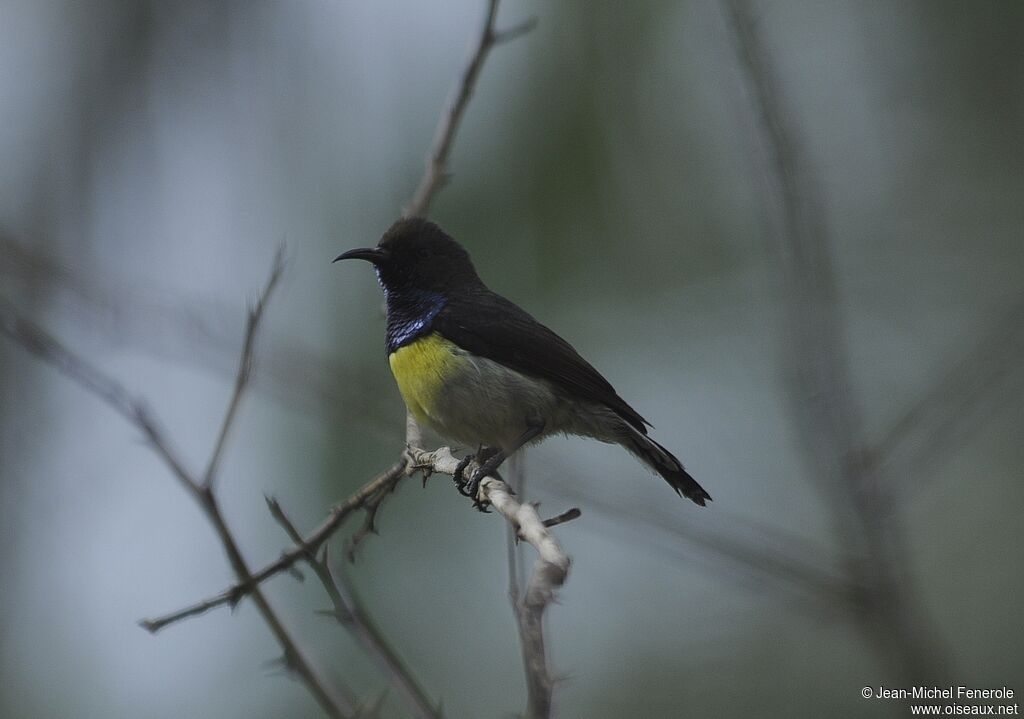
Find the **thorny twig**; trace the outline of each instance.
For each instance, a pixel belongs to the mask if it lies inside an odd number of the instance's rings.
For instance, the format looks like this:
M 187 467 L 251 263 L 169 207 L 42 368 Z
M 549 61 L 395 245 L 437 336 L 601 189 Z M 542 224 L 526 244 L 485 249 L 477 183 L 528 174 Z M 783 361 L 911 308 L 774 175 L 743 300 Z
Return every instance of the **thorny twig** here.
M 289 569 L 309 551 L 316 552 L 334 533 L 354 510 L 363 509 L 367 511 L 367 518 L 352 540 L 352 549 L 374 531 L 374 522 L 381 505 L 395 488 L 400 480 L 417 469 L 412 466 L 412 455 L 407 451 L 397 463 L 370 481 L 333 510 L 328 518 L 306 538 L 303 544 L 283 552 L 280 558 L 254 573 L 252 583 L 239 583 L 219 594 L 173 613 L 146 621 L 144 625 L 154 631 L 180 620 L 226 604 L 233 605 L 250 592 L 252 587 L 281 572 Z M 454 141 L 455 135 L 487 53 L 497 40 L 508 38 L 494 29 L 499 0 L 489 0 L 484 26 L 466 68 L 462 73 L 456 91 L 439 124 L 438 138 L 430 154 L 437 162 L 428 163 L 426 173 L 412 201 L 406 209 L 406 214 L 422 214 L 442 185 L 438 177 L 431 179 L 431 173 L 441 174 Z M 411 416 L 407 416 L 406 447 L 421 448 L 422 440 L 420 430 Z M 518 34 L 530 28 L 522 24 L 515 29 Z M 431 468 L 423 468 L 426 476 Z
M 447 464 L 452 455 L 443 448 L 434 454 L 440 461 L 425 462 L 420 429 L 412 418 L 407 417 L 407 449 L 401 461 L 370 482 L 333 511 L 331 516 L 307 538 L 302 538 L 275 504 L 271 508 L 286 527 L 296 546 L 256 573 L 250 582 L 241 582 L 214 597 L 182 610 L 147 622 L 146 626 L 154 631 L 168 624 L 224 604 L 234 604 L 269 577 L 291 568 L 300 559 L 307 561 L 320 578 L 335 604 L 337 617 L 354 618 L 350 605 L 346 614 L 337 607 L 345 598 L 327 563 L 325 542 L 355 508 L 365 511 L 364 523 L 351 537 L 347 551 L 350 559 L 362 541 L 376 530 L 376 519 L 382 505 L 401 479 L 418 469 L 427 477 L 432 472 L 453 472 L 455 467 Z M 578 510 L 571 510 L 542 523 L 533 507 L 517 503 L 502 482 L 492 479 L 483 484 L 481 493 L 508 518 L 517 536 L 536 543 L 540 556 L 524 611 L 529 620 L 522 633 L 524 656 L 531 657 L 539 651 L 541 655 L 528 661 L 529 708 L 531 716 L 547 716 L 550 712 L 551 681 L 547 674 L 540 618 L 556 587 L 564 581 L 569 561 L 547 531 L 548 527 L 563 523 L 579 516 Z M 434 195 L 444 184 L 448 158 L 461 120 L 486 57 L 493 45 L 515 38 L 530 30 L 535 23 L 531 20 L 504 32 L 494 29 L 499 0 L 489 0 L 484 24 L 471 57 L 460 78 L 452 98 L 439 124 L 436 139 L 428 157 L 425 174 L 405 211 L 406 216 L 425 214 Z M 378 657 L 405 688 L 419 711 L 425 714 L 434 708 L 407 671 L 401 671 L 390 649 L 379 634 L 366 630 L 363 623 L 355 622 L 356 632 L 371 653 Z M 315 559 L 321 545 L 324 549 L 324 559 Z
M 341 709 L 322 687 L 293 642 L 285 643 L 287 637 L 263 596 L 259 584 L 280 572 L 291 571 L 301 558 L 317 571 L 337 607 L 345 597 L 327 562 L 325 542 L 357 508 L 366 511 L 364 524 L 351 539 L 350 552 L 369 534 L 375 532 L 374 520 L 383 502 L 403 477 L 420 468 L 425 473 L 454 471 L 454 458 L 446 447 L 431 453 L 422 452 L 418 426 L 411 422 L 406 433 L 410 448 L 402 460 L 375 478 L 333 510 L 328 518 L 304 540 L 287 521 L 295 547 L 282 553 L 280 558 L 254 573 L 248 569 L 219 511 L 213 488 L 226 443 L 251 374 L 253 342 L 268 297 L 280 274 L 280 257 L 266 289 L 250 313 L 246 337 L 232 396 L 202 479 L 195 480 L 177 460 L 146 410 L 111 380 L 82 363 L 68 362 L 65 370 L 139 426 L 179 480 L 194 494 L 219 533 L 240 581 L 223 592 L 177 612 L 140 622 L 150 632 L 224 604 L 233 606 L 250 594 L 285 648 L 285 663 L 303 677 L 330 716 L 342 716 Z M 540 558 L 523 599 L 524 618 L 523 649 L 528 661 L 529 715 L 546 717 L 550 712 L 551 681 L 547 674 L 541 623 L 542 613 L 565 578 L 570 563 L 547 529 L 580 516 L 574 509 L 542 523 L 533 506 L 520 504 L 505 484 L 490 477 L 481 485 L 481 497 L 495 506 L 507 518 L 518 537 L 536 546 Z M 483 29 L 441 121 L 427 163 L 425 174 L 404 214 L 425 215 L 432 198 L 447 180 L 446 167 L 457 131 L 484 62 L 492 46 L 526 34 L 536 23 L 532 19 L 506 31 L 495 30 L 498 0 L 489 0 Z M 370 633 L 364 633 L 370 650 L 380 656 L 383 645 Z M 429 704 L 422 690 L 416 704 L 426 716 Z M 37 336 L 25 346 L 40 348 L 51 344 Z M 344 618 L 354 617 L 350 603 Z M 51 360 L 62 356 L 60 352 L 50 352 Z M 427 453 L 435 458 L 428 464 L 424 460 Z M 324 559 L 315 557 L 322 546 Z
M 275 258 L 271 275 L 266 286 L 249 312 L 243 347 L 235 379 L 234 389 L 215 444 L 202 479 L 202 487 L 212 488 L 227 441 L 243 396 L 250 383 L 252 373 L 255 338 L 269 298 L 280 278 L 284 265 L 284 248 L 280 247 Z
M 310 552 L 315 554 L 353 512 L 363 507 L 368 498 L 387 487 L 393 487 L 407 476 L 407 462 L 403 459 L 373 478 L 343 502 L 334 507 L 326 519 L 304 539 L 303 543 L 282 552 L 282 556 L 252 573 L 250 581 L 242 581 L 211 597 L 169 614 L 141 621 L 141 626 L 154 633 L 171 624 L 221 606 L 234 606 L 263 582 L 283 572 L 289 571 Z
M 353 634 L 382 670 L 401 688 L 419 716 L 425 719 L 439 719 L 442 715 L 440 709 L 434 706 L 426 692 L 413 674 L 412 669 L 402 660 L 366 611 L 347 578 L 342 567 L 332 563 L 328 545 L 324 544 L 319 557 L 313 551 L 304 551 L 303 558 L 320 580 L 333 605 L 333 610 L 320 612 L 335 619 Z M 298 546 L 304 546 L 304 539 L 276 499 L 267 496 L 266 501 L 271 514 L 285 530 L 291 540 Z
M 327 714 L 333 717 L 345 717 L 353 714 L 353 708 L 334 694 L 317 674 L 256 583 L 235 538 L 222 515 L 214 488 L 214 480 L 220 457 L 251 374 L 252 351 L 264 308 L 283 270 L 283 252 L 278 252 L 268 281 L 249 315 L 241 362 L 223 423 L 205 472 L 201 478 L 192 474 L 173 449 L 163 431 L 142 400 L 132 395 L 118 382 L 70 350 L 34 323 L 16 314 L 5 313 L 0 328 L 8 336 L 41 359 L 52 364 L 111 407 L 145 436 L 149 445 L 206 514 L 220 540 L 239 582 L 251 586 L 249 591 L 260 613 L 282 648 L 282 664 L 301 680 Z
M 540 518 L 534 506 L 528 503 L 520 503 L 506 483 L 496 477 L 487 477 L 480 483 L 479 498 L 488 502 L 508 521 L 518 536 L 533 547 L 538 555 L 532 573 L 518 602 L 517 616 L 527 681 L 528 695 L 526 717 L 550 717 L 553 681 L 547 665 L 547 656 L 543 631 L 543 615 L 567 577 L 571 560 Z M 414 466 L 449 475 L 455 474 L 460 462 L 446 446 L 430 452 L 410 448 Z M 579 516 L 578 510 L 570 510 L 562 515 L 565 521 Z M 464 470 L 470 472 L 476 470 L 476 463 L 472 462 Z

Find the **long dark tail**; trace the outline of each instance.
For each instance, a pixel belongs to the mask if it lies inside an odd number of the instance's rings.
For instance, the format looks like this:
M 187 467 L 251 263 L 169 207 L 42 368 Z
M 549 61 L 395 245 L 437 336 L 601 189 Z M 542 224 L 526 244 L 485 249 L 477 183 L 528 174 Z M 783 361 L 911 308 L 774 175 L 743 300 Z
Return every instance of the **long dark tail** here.
M 661 476 L 677 493 L 704 507 L 707 501 L 712 501 L 711 497 L 685 469 L 679 460 L 667 449 L 646 435 L 631 428 L 623 444 L 627 449 Z

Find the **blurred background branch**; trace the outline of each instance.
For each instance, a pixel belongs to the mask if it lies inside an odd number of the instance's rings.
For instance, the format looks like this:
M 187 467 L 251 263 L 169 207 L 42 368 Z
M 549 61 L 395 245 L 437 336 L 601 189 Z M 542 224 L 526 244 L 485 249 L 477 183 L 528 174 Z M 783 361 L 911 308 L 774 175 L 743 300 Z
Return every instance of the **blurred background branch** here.
M 490 51 L 496 44 L 512 40 L 530 31 L 537 24 L 535 19 L 528 20 L 508 30 L 499 31 L 496 26 L 499 0 L 488 0 L 486 14 L 469 60 L 463 69 L 447 106 L 440 118 L 434 143 L 426 157 L 426 169 L 420 182 L 404 211 L 405 216 L 426 216 L 432 199 L 438 191 L 448 180 L 448 160 L 463 116 L 466 110 L 481 71 Z
M 905 683 L 942 685 L 948 678 L 948 660 L 937 630 L 929 624 L 927 609 L 921 604 L 909 577 L 911 558 L 905 543 L 902 508 L 896 504 L 882 468 L 867 462 L 862 414 L 855 400 L 844 337 L 845 322 L 834 278 L 825 212 L 810 165 L 771 60 L 763 44 L 750 4 L 745 0 L 726 1 L 740 61 L 758 119 L 757 126 L 770 169 L 766 203 L 770 209 L 770 249 L 777 266 L 786 329 L 782 342 L 791 409 L 813 481 L 826 492 L 843 545 L 851 550 L 845 568 L 859 604 L 853 617 L 862 623 L 885 661 L 894 661 L 895 676 Z
M 399 656 L 362 604 L 340 564 L 332 563 L 329 551 L 329 545 L 325 544 L 318 558 L 314 552 L 307 551 L 304 558 L 309 567 L 315 572 L 332 603 L 334 609 L 321 612 L 336 620 L 357 637 L 364 648 L 376 661 L 383 671 L 389 675 L 405 694 L 419 717 L 430 719 L 442 717 L 441 708 L 435 706 L 407 663 Z M 267 502 L 269 510 L 295 544 L 300 547 L 305 544 L 304 539 L 276 500 L 268 497 Z
M 210 372 L 224 379 L 232 378 L 237 354 L 235 328 L 243 323 L 245 314 L 241 306 L 201 297 L 183 297 L 172 289 L 139 284 L 108 270 L 101 279 L 92 277 L 33 246 L 0 232 L 0 274 L 7 287 L 49 294 L 63 311 L 74 315 L 78 328 L 111 348 L 125 346 L 148 353 L 157 358 Z M 298 338 L 269 328 L 259 375 L 253 379 L 254 390 L 265 392 L 282 406 L 302 412 L 319 414 L 342 427 L 358 420 L 361 429 L 388 439 L 395 438 L 394 421 L 387 418 L 371 395 L 346 380 L 355 369 L 322 354 Z
M 898 497 L 912 498 L 916 492 L 929 486 L 936 476 L 934 467 L 980 428 L 999 408 L 1024 397 L 1024 296 L 1018 296 L 1007 309 L 996 312 L 981 338 L 970 338 L 963 343 L 968 348 L 922 396 L 909 407 L 868 451 L 867 459 L 883 466 L 893 484 L 887 491 Z
M 218 594 L 179 610 L 156 618 L 142 620 L 140 624 L 150 632 L 156 632 L 171 624 L 206 612 L 221 606 L 235 606 L 241 599 L 250 594 L 262 583 L 281 573 L 293 570 L 295 564 L 317 554 L 351 514 L 365 507 L 381 495 L 392 492 L 400 481 L 408 475 L 407 463 L 404 459 L 374 477 L 356 492 L 333 508 L 329 516 L 300 543 L 293 548 L 282 552 L 278 559 L 251 573 L 250 577 L 235 584 Z
M 345 716 L 361 710 L 353 704 L 343 708 L 318 677 L 267 601 L 259 584 L 302 558 L 316 573 L 335 606 L 334 616 L 349 629 L 397 682 L 421 717 L 440 716 L 409 668 L 393 650 L 349 589 L 344 593 L 328 564 L 326 541 L 352 509 L 363 508 L 367 520 L 351 539 L 350 555 L 365 536 L 376 532 L 374 521 L 382 504 L 395 488 L 398 479 L 418 468 L 426 474 L 440 470 L 415 443 L 421 435 L 410 416 L 407 420 L 407 441 L 413 451 L 399 471 L 389 470 L 351 497 L 308 539 L 304 539 L 275 500 L 267 500 L 272 514 L 297 545 L 295 552 L 256 574 L 251 573 L 219 508 L 213 486 L 240 403 L 252 377 L 254 340 L 268 299 L 283 270 L 283 253 L 279 251 L 270 280 L 249 314 L 233 392 L 202 478 L 192 478 L 178 461 L 138 402 L 131 399 L 118 383 L 87 364 L 22 317 L 4 317 L 3 329 L 10 337 L 42 357 L 60 365 L 87 388 L 137 422 L 160 455 L 203 507 L 221 538 L 239 580 L 238 584 L 214 597 L 171 614 L 141 623 L 152 632 L 225 603 L 235 606 L 244 596 L 251 596 L 284 650 L 283 664 L 300 677 L 329 716 Z M 563 583 L 569 563 L 532 507 L 519 505 L 502 481 L 489 482 L 481 491 L 507 518 L 517 534 L 536 544 L 540 557 L 535 574 L 518 614 L 528 678 L 528 717 L 550 716 L 552 682 L 547 674 L 541 618 L 555 588 Z M 485 19 L 475 47 L 439 125 L 437 138 L 428 158 L 426 172 L 405 213 L 424 215 L 432 198 L 445 182 L 447 163 L 459 125 L 488 52 L 496 44 L 519 36 L 533 28 L 534 20 L 500 33 L 495 27 L 499 0 L 489 0 Z M 55 277 L 75 294 L 103 305 L 103 295 L 44 257 L 38 257 L 4 237 L 4 268 L 28 282 Z M 552 521 L 552 525 L 567 521 L 565 515 Z M 315 555 L 322 544 L 323 558 Z
M 467 245 L 494 286 L 566 334 L 646 415 L 716 497 L 713 513 L 686 513 L 628 460 L 591 443 L 551 442 L 532 451 L 529 498 L 588 511 L 572 527 L 573 580 L 559 592 L 572 611 L 553 613 L 546 635 L 573 680 L 557 685 L 561 713 L 604 719 L 632 715 L 861 716 L 883 710 L 858 698 L 863 684 L 894 683 L 937 640 L 939 662 L 958 683 L 1002 685 L 1021 662 L 1019 595 L 1024 575 L 1004 557 L 1020 540 L 1022 348 L 1022 87 L 1019 78 L 1022 5 L 891 4 L 815 7 L 781 3 L 743 5 L 755 69 L 745 68 L 731 9 L 702 4 L 532 5 L 542 22 L 513 52 L 491 53 L 467 122 L 445 158 L 461 179 L 430 203 L 430 212 Z M 247 444 L 219 469 L 222 509 L 245 549 L 274 560 L 189 612 L 238 605 L 236 621 L 187 622 L 157 642 L 123 624 L 158 604 L 184 604 L 224 581 L 222 559 L 209 551 L 203 520 L 169 482 L 137 482 L 154 468 L 93 399 L 0 341 L 0 714 L 16 716 L 320 716 L 300 683 L 252 682 L 253 658 L 280 651 L 245 593 L 268 577 L 297 571 L 368 498 L 380 499 L 386 541 L 364 542 L 346 574 L 421 685 L 438 689 L 448 716 L 490 716 L 519 707 L 524 690 L 514 623 L 493 615 L 505 589 L 492 560 L 501 550 L 493 519 L 467 511 L 442 481 L 415 492 L 376 494 L 405 477 L 405 461 L 374 475 L 401 442 L 400 401 L 381 358 L 380 293 L 368 277 L 341 282 L 326 262 L 358 237 L 370 242 L 404 208 L 426 143 L 436 148 L 445 123 L 426 109 L 447 89 L 446 67 L 463 69 L 478 48 L 480 0 L 449 4 L 133 3 L 8 2 L 0 30 L 0 225 L 1 316 L 31 318 L 160 407 L 180 456 L 204 457 L 220 428 L 223 388 L 235 378 L 246 310 L 236 299 L 257 282 L 274 245 L 286 236 L 294 254 L 260 341 L 260 363 L 234 441 Z M 319 631 L 304 618 L 322 599 L 322 582 L 259 584 L 295 636 L 350 707 L 385 717 L 407 716 L 412 706 L 391 671 L 377 672 L 357 634 Z M 300 527 L 370 476 L 377 481 L 356 505 L 341 505 L 285 552 L 261 497 L 278 496 Z M 748 132 L 768 157 L 780 145 L 788 161 L 766 165 L 765 188 L 752 185 Z M 783 142 L 766 128 L 754 75 L 769 83 Z M 902 606 L 932 621 L 894 632 L 887 628 Z M 520 593 L 527 581 L 513 541 L 507 588 Z M 728 89 L 739 67 L 749 105 Z M 794 696 L 793 676 L 811 688 Z M 438 647 L 459 646 L 438 662 Z
M 214 485 L 220 459 L 251 374 L 255 339 L 268 300 L 284 269 L 283 253 L 279 250 L 266 285 L 249 314 L 237 375 L 225 415 L 205 472 L 200 476 L 191 474 L 142 400 L 133 396 L 117 381 L 86 361 L 34 323 L 4 307 L 0 320 L 0 329 L 6 336 L 43 361 L 53 365 L 113 409 L 144 436 L 152 449 L 205 513 L 222 544 L 233 570 L 242 584 L 252 583 L 252 574 L 235 537 L 221 511 Z M 336 696 L 315 670 L 258 585 L 253 584 L 249 593 L 283 652 L 282 664 L 302 681 L 327 715 L 333 717 L 354 716 L 355 707 Z

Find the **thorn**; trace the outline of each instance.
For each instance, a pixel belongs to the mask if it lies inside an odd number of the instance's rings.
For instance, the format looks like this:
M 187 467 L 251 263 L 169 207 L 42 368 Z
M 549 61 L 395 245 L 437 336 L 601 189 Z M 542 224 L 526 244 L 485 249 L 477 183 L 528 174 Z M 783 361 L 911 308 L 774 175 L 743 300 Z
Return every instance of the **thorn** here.
M 548 528 L 556 526 L 576 519 L 582 516 L 582 512 L 577 508 L 572 508 L 557 516 L 543 521 L 543 525 Z
M 518 24 L 504 30 L 491 32 L 491 42 L 496 45 L 508 42 L 528 33 L 537 27 L 539 23 L 537 16 L 531 16 L 530 18 Z
M 270 673 L 280 673 L 295 679 L 296 664 L 293 658 L 286 652 L 280 656 L 266 661 L 262 664 Z
M 335 609 L 324 609 L 322 610 L 314 610 L 314 615 L 330 618 L 342 623 L 346 623 L 347 618 L 343 616 Z

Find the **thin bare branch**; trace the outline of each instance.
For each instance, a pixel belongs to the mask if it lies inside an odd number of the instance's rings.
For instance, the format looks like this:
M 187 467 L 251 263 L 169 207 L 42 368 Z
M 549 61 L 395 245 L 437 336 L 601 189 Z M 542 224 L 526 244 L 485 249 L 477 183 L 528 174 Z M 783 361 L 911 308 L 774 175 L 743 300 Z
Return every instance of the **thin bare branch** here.
M 40 359 L 54 367 L 109 406 L 130 424 L 140 430 L 151 447 L 169 467 L 177 480 L 194 496 L 198 493 L 199 487 L 171 447 L 170 442 L 142 399 L 132 395 L 124 387 L 76 354 L 37 324 L 22 315 L 6 301 L 0 300 L 0 332 Z
M 261 583 L 283 572 L 291 570 L 296 563 L 305 559 L 308 552 L 316 553 L 320 548 L 340 527 L 353 512 L 363 507 L 367 500 L 385 487 L 392 487 L 407 476 L 407 464 L 404 458 L 369 481 L 342 503 L 334 507 L 326 519 L 306 537 L 303 543 L 283 552 L 278 559 L 267 564 L 253 573 L 250 580 L 236 583 L 218 594 L 177 611 L 159 617 L 143 620 L 139 623 L 151 632 L 155 632 L 175 622 L 201 614 L 221 606 L 232 606 L 249 594 Z
M 480 484 L 479 499 L 489 502 L 510 524 L 524 541 L 534 547 L 538 555 L 531 575 L 518 602 L 517 618 L 520 626 L 521 647 L 526 671 L 528 695 L 526 716 L 532 719 L 550 717 L 553 682 L 547 664 L 547 657 L 543 629 L 543 614 L 568 576 L 570 559 L 540 518 L 534 506 L 517 500 L 514 493 L 506 483 L 496 477 L 486 477 Z M 429 467 L 434 472 L 450 475 L 455 474 L 460 462 L 446 446 L 430 452 L 412 449 L 415 468 Z M 478 467 L 474 461 L 463 471 L 470 472 Z
M 499 479 L 490 477 L 481 483 L 480 499 L 488 502 L 506 518 L 519 536 L 538 551 L 538 558 L 522 599 L 520 611 L 523 625 L 523 653 L 528 667 L 529 717 L 545 717 L 550 715 L 552 681 L 547 668 L 542 622 L 544 611 L 554 598 L 555 592 L 565 581 L 570 561 L 532 505 L 520 503 L 507 485 Z M 453 475 L 459 462 L 448 447 L 429 452 L 410 445 L 400 461 L 365 485 L 344 502 L 333 509 L 331 515 L 315 530 L 302 539 L 289 521 L 287 525 L 289 534 L 296 546 L 282 553 L 280 558 L 252 574 L 249 581 L 239 583 L 216 595 L 196 604 L 168 615 L 143 622 L 143 626 L 152 631 L 219 606 L 235 604 L 243 597 L 254 592 L 260 583 L 290 568 L 298 561 L 309 562 L 351 513 L 390 493 L 401 480 L 415 471 Z M 568 510 L 549 522 L 554 526 L 579 516 L 578 510 Z M 470 472 L 477 468 L 476 462 L 465 468 Z M 337 615 L 340 621 L 345 615 L 343 611 Z
M 231 566 L 241 583 L 246 584 L 252 582 L 252 576 L 238 545 L 221 512 L 212 486 L 201 482 L 187 470 L 142 400 L 133 396 L 118 382 L 73 352 L 36 324 L 19 315 L 5 304 L 0 315 L 0 331 L 43 360 L 53 365 L 113 409 L 145 436 L 154 452 L 161 458 L 176 478 L 196 501 L 209 519 L 222 544 Z M 259 588 L 254 584 L 251 594 L 265 622 L 281 646 L 285 666 L 301 680 L 327 714 L 332 717 L 347 717 L 351 712 L 351 707 L 344 707 L 318 676 Z M 268 289 L 272 288 L 280 269 L 276 262 Z M 229 427 L 234 413 L 229 411 L 226 423 Z M 257 328 L 253 327 L 246 335 L 253 336 Z
M 179 297 L 172 288 L 138 283 L 107 268 L 100 279 L 85 275 L 81 270 L 41 251 L 38 244 L 19 242 L 0 232 L 0 284 L 6 288 L 20 285 L 45 289 L 56 303 L 54 309 L 105 346 L 126 346 L 184 366 L 196 367 L 219 378 L 235 379 L 238 368 L 236 328 L 247 321 L 244 307 L 200 297 Z M 377 396 L 358 383 L 346 382 L 354 370 L 341 358 L 323 356 L 296 334 L 265 328 L 261 331 L 260 371 L 251 378 L 248 391 L 264 393 L 282 406 L 306 413 L 314 412 L 341 426 L 358 423 L 359 431 L 390 441 L 397 439 L 393 419 L 380 407 Z
M 991 325 L 980 339 L 920 398 L 898 419 L 867 454 L 879 465 L 889 468 L 894 493 L 924 486 L 934 474 L 926 471 L 983 421 L 994 408 L 1002 403 L 1016 401 L 1024 387 L 1024 296 L 1019 296 Z
M 364 514 L 364 522 L 360 527 L 350 538 L 347 544 L 346 555 L 350 562 L 354 562 L 356 557 L 356 550 L 367 537 L 379 534 L 376 524 L 377 515 L 386 499 L 394 490 L 394 486 L 384 488 L 366 500 L 362 507 Z
M 537 549 L 538 557 L 518 604 L 518 615 L 522 654 L 527 678 L 528 699 L 526 717 L 549 717 L 551 713 L 553 683 L 549 668 L 543 628 L 543 614 L 555 597 L 555 591 L 562 586 L 567 576 L 570 560 L 544 525 L 531 504 L 518 504 L 504 483 L 491 479 L 485 481 L 483 492 L 492 505 L 511 523 L 517 527 L 517 534 Z
M 489 0 L 484 20 L 469 60 L 463 69 L 437 128 L 434 141 L 426 159 L 425 172 L 411 199 L 403 211 L 403 216 L 426 216 L 435 193 L 448 181 L 447 165 L 457 132 L 484 63 L 490 51 L 497 43 L 507 41 L 523 35 L 536 25 L 536 21 L 532 19 L 501 33 L 494 28 L 500 0 Z
M 331 717 L 344 717 L 354 713 L 354 708 L 350 706 L 342 708 L 340 699 L 327 689 L 326 685 L 315 672 L 309 661 L 283 624 L 259 587 L 255 585 L 250 593 L 252 599 L 281 646 L 286 667 L 302 680 L 324 711 Z M 214 493 L 207 489 L 204 496 L 208 498 L 204 506 L 227 552 L 230 563 L 241 582 L 252 582 L 252 574 L 240 550 L 221 513 Z
M 335 608 L 334 617 L 343 624 L 349 626 L 355 635 L 381 668 L 400 688 L 419 716 L 429 719 L 440 719 L 443 714 L 439 704 L 435 707 L 426 691 L 414 675 L 412 670 L 386 638 L 380 628 L 367 611 L 346 573 L 344 566 L 340 561 L 333 561 L 325 546 L 321 562 L 326 571 L 323 577 L 326 587 L 328 579 L 333 581 L 333 589 L 328 591 Z
M 864 486 L 868 477 L 845 477 L 836 471 L 836 461 L 862 442 L 860 412 L 853 399 L 852 386 L 841 330 L 845 323 L 838 300 L 822 202 L 817 193 L 818 184 L 808 177 L 810 166 L 789 115 L 783 108 L 777 79 L 769 63 L 753 13 L 745 0 L 726 0 L 726 5 L 742 70 L 751 98 L 761 148 L 769 160 L 765 191 L 771 231 L 766 233 L 772 258 L 776 261 L 787 333 L 784 348 L 791 412 L 800 429 L 800 438 L 811 461 L 812 477 L 826 490 L 835 510 L 849 505 L 850 497 L 872 489 Z M 860 528 L 846 524 L 844 516 L 839 518 L 842 530 L 855 538 Z
M 174 613 L 139 623 L 153 633 L 172 623 L 226 604 L 233 605 L 250 594 L 283 649 L 282 666 L 299 675 L 329 716 L 346 716 L 340 705 L 320 681 L 268 603 L 259 584 L 282 571 L 294 571 L 294 564 L 302 558 L 317 572 L 334 603 L 338 620 L 355 626 L 369 649 L 386 665 L 423 716 L 432 717 L 440 715 L 380 635 L 345 584 L 332 573 L 324 543 L 356 508 L 366 510 L 366 522 L 353 538 L 352 547 L 372 531 L 378 509 L 400 480 L 412 472 L 414 452 L 421 456 L 421 432 L 411 417 L 407 425 L 408 450 L 401 460 L 334 509 L 321 525 L 304 540 L 276 503 L 270 502 L 271 511 L 286 529 L 296 546 L 254 574 L 249 568 L 221 512 L 213 489 L 229 435 L 251 378 L 255 340 L 266 304 L 281 274 L 284 259 L 279 253 L 268 281 L 255 306 L 250 311 L 233 391 L 205 470 L 199 479 L 184 467 L 142 402 L 114 381 L 78 357 L 38 327 L 0 306 L 0 329 L 40 357 L 52 363 L 97 395 L 143 432 L 152 446 L 203 509 L 220 539 L 239 581 L 222 593 Z M 549 716 L 551 680 L 547 677 L 540 618 L 556 587 L 563 583 L 570 563 L 532 507 L 515 502 L 512 492 L 499 480 L 487 478 L 480 494 L 500 510 L 522 536 L 537 547 L 540 557 L 523 606 L 533 625 L 531 638 L 539 655 L 539 669 L 530 685 L 530 716 Z M 517 38 L 536 26 L 535 18 L 502 32 L 494 30 L 499 0 L 489 0 L 483 29 L 439 124 L 423 177 L 404 214 L 424 216 L 434 195 L 447 179 L 446 168 L 457 131 L 487 55 L 494 45 Z M 548 522 L 553 525 L 579 515 L 568 512 Z M 349 701 L 348 713 L 365 713 Z M 418 464 L 425 477 L 435 468 Z M 384 695 L 369 712 L 378 714 Z M 324 545 L 324 559 L 318 560 L 315 554 Z M 541 693 L 534 687 L 543 684 Z
M 691 561 L 699 558 L 694 549 L 710 560 L 701 564 L 718 572 L 737 571 L 759 582 L 769 580 L 823 601 L 847 603 L 854 599 L 854 592 L 841 572 L 827 566 L 828 560 L 820 557 L 816 560 L 805 546 L 798 551 L 785 549 L 795 539 L 763 528 L 757 531 L 726 515 L 720 516 L 714 526 L 693 527 L 658 513 L 639 508 L 632 510 L 624 504 L 605 500 L 588 493 L 586 497 L 588 509 L 628 527 L 641 528 L 648 540 L 652 531 L 663 533 L 668 540 L 662 546 L 674 556 L 681 556 Z M 562 483 L 549 486 L 548 491 L 560 500 L 578 501 L 584 497 L 582 491 Z
M 498 31 L 494 31 L 492 37 L 494 45 L 510 42 L 530 32 L 538 26 L 538 19 L 535 17 L 531 17 L 526 20 L 506 29 Z
M 264 288 L 253 307 L 249 310 L 245 335 L 233 391 L 213 450 L 203 477 L 202 486 L 211 487 L 215 479 L 230 430 L 233 425 L 243 395 L 249 384 L 252 373 L 254 349 L 256 337 L 267 303 L 284 270 L 284 246 L 276 254 L 270 275 Z
M 439 708 L 435 707 L 408 665 L 403 661 L 365 609 L 344 571 L 343 567 L 332 563 L 328 550 L 329 546 L 324 544 L 320 559 L 313 552 L 306 552 L 303 557 L 321 582 L 333 605 L 333 610 L 322 613 L 333 617 L 355 637 L 383 671 L 400 687 L 418 716 L 428 719 L 441 719 Z M 301 547 L 304 543 L 304 539 L 275 499 L 268 497 L 266 499 L 271 514 L 285 530 L 291 540 Z
M 788 398 L 813 479 L 825 490 L 844 541 L 854 559 L 848 568 L 850 583 L 862 592 L 861 611 L 855 615 L 887 660 L 897 662 L 895 668 L 907 681 L 938 682 L 945 673 L 945 661 L 932 629 L 925 629 L 926 613 L 913 596 L 905 568 L 908 558 L 899 519 L 901 515 L 878 465 L 870 461 L 865 450 L 862 417 L 853 393 L 853 383 L 843 336 L 844 319 L 838 298 L 824 209 L 800 135 L 786 107 L 777 76 L 748 3 L 743 0 L 725 0 L 741 69 L 750 92 L 761 146 L 770 159 L 766 205 L 772 216 L 771 249 L 776 261 L 785 320 L 784 362 L 790 374 Z

